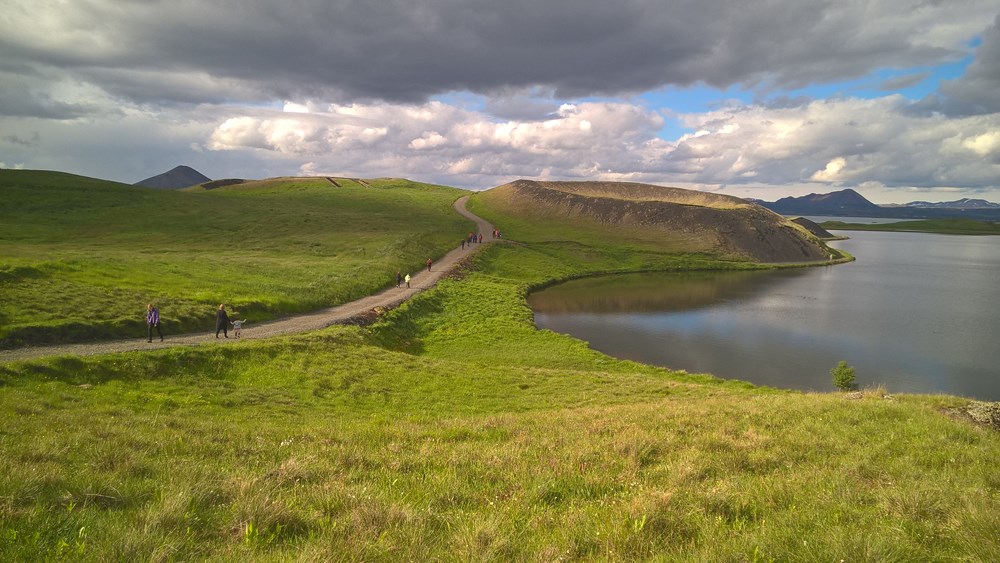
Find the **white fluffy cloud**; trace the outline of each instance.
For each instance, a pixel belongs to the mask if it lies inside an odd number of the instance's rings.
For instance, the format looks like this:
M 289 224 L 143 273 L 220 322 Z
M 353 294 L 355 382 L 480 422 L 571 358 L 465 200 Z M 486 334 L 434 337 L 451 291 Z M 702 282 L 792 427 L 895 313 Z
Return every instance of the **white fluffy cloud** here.
M 739 106 L 681 117 L 695 132 L 668 143 L 657 136 L 664 119 L 660 113 L 637 105 L 621 103 L 564 104 L 551 119 L 540 121 L 497 121 L 487 114 L 436 102 L 415 106 L 389 104 L 337 106 L 309 114 L 265 112 L 227 119 L 216 128 L 206 146 L 211 150 L 265 150 L 292 163 L 306 156 L 309 169 L 333 174 L 408 175 L 470 187 L 489 187 L 518 176 L 623 179 L 699 185 L 799 185 L 817 183 L 829 186 L 935 187 L 966 186 L 973 188 L 995 188 L 1000 157 L 1000 114 L 955 118 L 939 114 L 921 115 L 909 111 L 910 103 L 896 95 L 874 100 L 850 99 L 812 102 L 798 107 Z
M 659 113 L 634 105 L 618 103 L 565 104 L 553 118 L 542 121 L 497 121 L 487 114 L 436 101 L 418 106 L 383 104 L 339 106 L 334 104 L 322 111 L 305 114 L 259 110 L 252 115 L 227 118 L 214 129 L 205 146 L 212 151 L 266 151 L 291 162 L 307 156 L 309 170 L 325 169 L 329 173 L 376 175 L 416 175 L 458 185 L 486 187 L 516 176 L 536 176 L 556 170 L 559 175 L 584 177 L 600 172 L 630 170 L 642 164 L 634 156 L 655 139 L 664 119 Z
M 726 184 L 762 181 L 772 184 L 822 182 L 838 186 L 851 186 L 873 181 L 888 187 L 937 187 L 960 186 L 980 189 L 997 187 L 999 153 L 1000 113 L 955 118 L 939 114 L 924 115 L 912 112 L 910 103 L 897 95 L 873 100 L 850 99 L 817 101 L 793 108 L 739 107 L 685 117 L 691 127 L 701 130 L 703 134 L 680 139 L 674 151 L 664 156 L 664 169 L 688 175 L 692 181 Z

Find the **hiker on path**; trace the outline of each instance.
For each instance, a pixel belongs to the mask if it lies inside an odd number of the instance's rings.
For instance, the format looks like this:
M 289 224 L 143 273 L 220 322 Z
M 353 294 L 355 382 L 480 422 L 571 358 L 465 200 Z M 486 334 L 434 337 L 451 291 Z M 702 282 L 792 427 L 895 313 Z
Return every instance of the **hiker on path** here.
M 399 288 L 401 284 L 402 280 L 402 276 L 400 271 L 396 271 L 396 288 Z
M 219 332 L 223 332 L 225 338 L 228 338 L 227 328 L 230 321 L 226 312 L 224 304 L 220 304 L 217 312 L 216 333 L 215 337 L 218 338 Z
M 409 288 L 410 288 L 410 278 L 411 280 L 410 274 L 406 274 L 404 280 L 405 278 L 406 287 Z
M 234 335 L 237 339 L 241 338 L 241 333 L 242 325 L 246 322 L 246 318 L 242 320 L 235 320 L 230 322 L 233 324 L 234 330 Z
M 465 243 L 466 243 L 465 239 L 462 239 L 461 243 L 461 247 L 464 251 L 465 247 Z
M 482 243 L 483 241 L 483 234 L 480 232 L 478 235 L 478 243 Z
M 430 272 L 431 270 L 432 262 L 431 258 L 428 258 L 426 263 L 427 267 L 427 271 Z
M 160 341 L 163 342 L 163 335 L 160 326 L 160 321 L 158 308 L 156 308 L 151 302 L 147 306 L 146 320 L 147 322 L 147 342 L 152 342 L 152 333 L 155 326 L 156 331 L 160 337 Z

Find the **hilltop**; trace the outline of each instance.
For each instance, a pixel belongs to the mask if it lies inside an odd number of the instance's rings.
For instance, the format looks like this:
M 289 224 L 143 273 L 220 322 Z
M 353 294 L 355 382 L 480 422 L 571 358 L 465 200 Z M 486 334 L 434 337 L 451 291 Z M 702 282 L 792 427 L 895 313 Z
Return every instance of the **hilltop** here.
M 804 217 L 796 217 L 791 219 L 792 222 L 804 228 L 818 238 L 825 241 L 838 239 L 844 237 L 839 237 L 831 233 L 818 224 Z
M 161 189 L 177 189 L 189 187 L 211 181 L 211 179 L 190 167 L 182 165 L 161 174 L 136 182 L 134 185 Z
M 823 243 L 804 229 L 769 210 L 739 198 L 678 188 L 632 183 L 610 182 L 549 182 L 518 180 L 485 192 L 482 197 L 489 205 L 505 212 L 543 225 L 547 222 L 578 224 L 581 228 L 602 230 L 611 236 L 628 238 L 683 251 L 718 254 L 734 259 L 777 263 L 827 260 L 832 253 Z

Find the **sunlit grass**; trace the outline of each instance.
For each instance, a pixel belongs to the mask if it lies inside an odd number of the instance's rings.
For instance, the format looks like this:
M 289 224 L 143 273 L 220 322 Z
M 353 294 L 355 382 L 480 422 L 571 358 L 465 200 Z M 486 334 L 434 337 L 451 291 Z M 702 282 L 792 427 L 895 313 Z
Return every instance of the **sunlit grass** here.
M 654 252 L 612 245 L 530 242 L 484 248 L 465 279 L 442 282 L 365 328 L 339 327 L 291 337 L 81 358 L 49 358 L 0 366 L 0 560 L 145 561 L 199 560 L 308 561 L 349 560 L 964 561 L 1000 561 L 1000 437 L 996 432 L 951 419 L 941 412 L 968 402 L 957 397 L 897 395 L 881 387 L 854 394 L 787 392 L 611 359 L 564 335 L 535 329 L 523 296 L 546 280 L 641 267 L 732 267 L 709 257 Z M 93 269 L 81 265 L 80 276 L 94 276 Z
M 167 334 L 207 329 L 217 304 L 226 302 L 235 313 L 254 320 L 344 303 L 387 286 L 397 269 L 416 269 L 430 256 L 438 256 L 453 247 L 470 224 L 455 213 L 450 205 L 462 191 L 401 180 L 372 180 L 367 188 L 353 183 L 336 189 L 324 179 L 292 179 L 247 183 L 209 191 L 180 192 L 145 189 L 55 173 L 0 171 L 0 194 L 5 202 L 0 213 L 0 279 L 5 297 L 0 302 L 0 341 L 9 345 L 142 335 L 146 302 L 158 304 Z
M 998 436 L 948 420 L 919 398 L 847 400 L 844 396 L 762 392 L 740 386 L 701 384 L 701 380 L 616 360 L 580 357 L 584 369 L 529 368 L 461 362 L 389 351 L 366 343 L 360 328 L 336 328 L 317 335 L 228 347 L 166 351 L 81 360 L 40 361 L 4 370 L 0 414 L 0 554 L 13 561 L 67 555 L 83 560 L 224 558 L 495 559 L 571 558 L 701 560 L 737 559 L 918 560 L 995 555 Z

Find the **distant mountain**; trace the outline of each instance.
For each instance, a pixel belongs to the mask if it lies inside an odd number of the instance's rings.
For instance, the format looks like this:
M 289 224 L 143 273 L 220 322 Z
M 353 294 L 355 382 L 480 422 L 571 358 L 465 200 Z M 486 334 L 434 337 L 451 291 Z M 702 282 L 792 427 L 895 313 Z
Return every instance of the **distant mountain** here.
M 163 189 L 175 189 L 184 188 L 210 181 L 212 180 L 190 167 L 181 165 L 167 172 L 145 179 L 132 185 Z
M 773 202 L 763 202 L 759 204 L 782 215 L 829 215 L 852 216 L 877 216 L 884 209 L 871 202 L 852 189 L 846 189 L 841 191 L 824 194 L 811 194 L 800 197 L 786 197 Z
M 1000 204 L 980 199 L 963 198 L 958 200 L 947 202 L 936 202 L 936 203 L 921 201 L 916 201 L 904 204 L 903 207 L 911 208 L 932 209 L 1000 209 Z
M 783 215 L 866 217 L 877 217 L 906 219 L 963 218 L 991 221 L 1000 221 L 1000 205 L 989 201 L 965 198 L 957 201 L 940 203 L 918 202 L 902 205 L 890 205 L 882 206 L 872 203 L 851 188 L 826 194 L 811 194 L 806 196 L 782 198 L 774 202 L 756 202 L 762 206 Z

